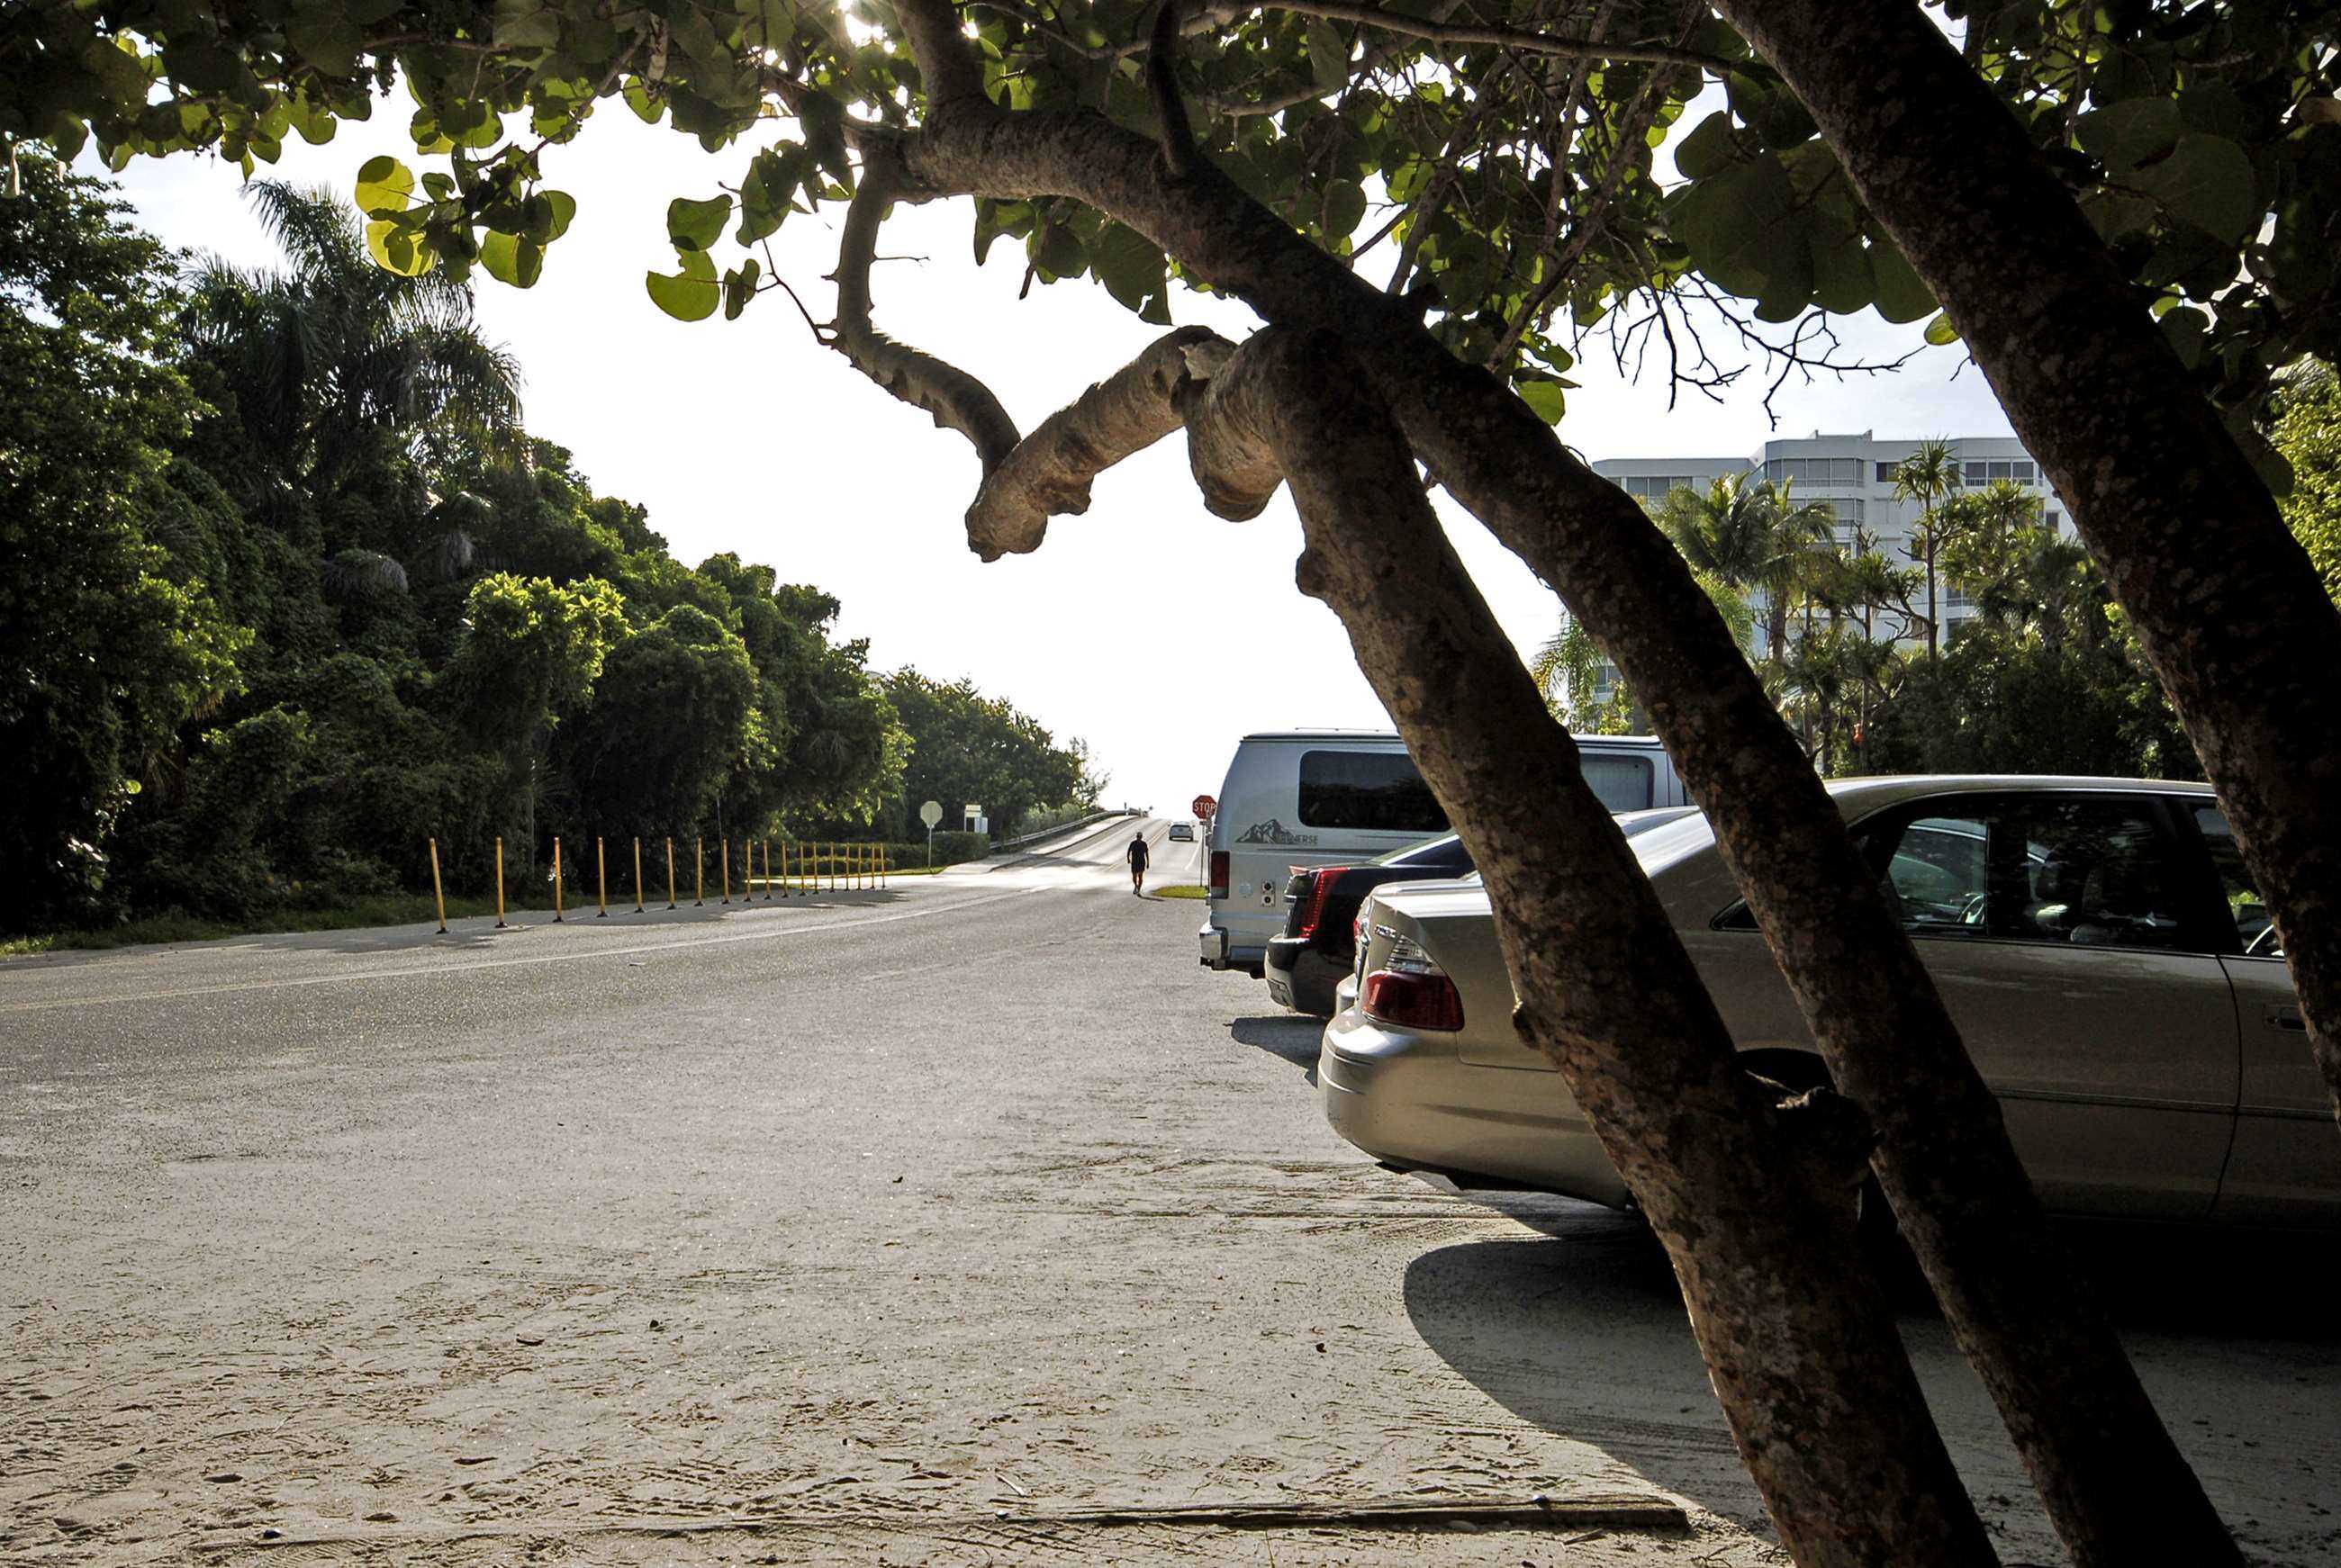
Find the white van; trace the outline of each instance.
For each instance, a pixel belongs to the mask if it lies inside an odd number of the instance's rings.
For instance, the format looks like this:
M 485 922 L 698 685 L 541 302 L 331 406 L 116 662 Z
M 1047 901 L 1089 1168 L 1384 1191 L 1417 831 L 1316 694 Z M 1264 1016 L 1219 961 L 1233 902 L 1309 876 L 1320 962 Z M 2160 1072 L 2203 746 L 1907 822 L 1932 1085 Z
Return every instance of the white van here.
M 1294 868 L 1361 861 L 1449 830 L 1448 819 L 1394 730 L 1315 729 L 1254 733 L 1242 738 L 1221 788 L 1208 839 L 1208 919 L 1199 933 L 1201 964 L 1215 969 L 1240 969 L 1260 976 L 1269 940 L 1286 924 L 1284 889 Z M 1615 812 L 1687 803 L 1682 784 L 1658 739 L 1648 737 L 1579 736 L 1585 775 L 1597 796 Z

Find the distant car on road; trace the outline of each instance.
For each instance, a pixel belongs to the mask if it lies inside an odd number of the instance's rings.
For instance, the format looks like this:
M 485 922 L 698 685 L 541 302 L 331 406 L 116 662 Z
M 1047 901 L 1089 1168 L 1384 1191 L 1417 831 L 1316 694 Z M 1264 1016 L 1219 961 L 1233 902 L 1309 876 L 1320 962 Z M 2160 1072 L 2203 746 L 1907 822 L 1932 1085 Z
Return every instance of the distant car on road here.
M 1285 890 L 1289 912 L 1284 930 L 1268 942 L 1263 974 L 1273 1000 L 1300 1013 L 1326 1017 L 1336 1011 L 1336 988 L 1354 967 L 1356 953 L 1353 923 L 1366 895 L 1390 883 L 1458 878 L 1471 874 L 1476 867 L 1457 835 L 1448 834 L 1360 865 L 1296 868 Z M 1629 839 L 1691 814 L 1696 807 L 1679 805 L 1618 814 L 1616 819 Z
M 1922 777 L 1837 781 L 1829 788 L 1933 974 L 2044 1203 L 2061 1213 L 2244 1225 L 2341 1227 L 2341 1146 L 2268 916 L 2207 785 L 2085 779 Z M 1382 887 L 1360 908 L 1365 947 L 1320 1047 L 1320 1102 L 1335 1131 L 1383 1163 L 1624 1205 L 1627 1191 L 1551 1065 L 1513 1029 L 1513 997 L 1483 886 L 1449 880 Z M 1706 819 L 1693 817 L 1637 837 L 1632 846 L 1750 1068 L 1794 1087 L 1828 1082 L 1803 1017 L 1723 863 Z
M 1195 842 L 1195 834 L 1193 827 L 1189 823 L 1181 821 L 1170 824 L 1166 836 L 1167 841 L 1184 842 Z

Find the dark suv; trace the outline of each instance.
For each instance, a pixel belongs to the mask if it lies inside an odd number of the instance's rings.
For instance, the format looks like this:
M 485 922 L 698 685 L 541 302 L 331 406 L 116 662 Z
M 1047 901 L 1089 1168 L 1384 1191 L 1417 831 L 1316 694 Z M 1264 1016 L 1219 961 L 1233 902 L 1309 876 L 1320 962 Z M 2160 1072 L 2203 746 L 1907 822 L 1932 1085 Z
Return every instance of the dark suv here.
M 1392 882 L 1449 879 L 1470 875 L 1477 868 L 1458 836 L 1449 833 L 1360 865 L 1297 868 L 1285 888 L 1290 908 L 1284 932 L 1268 942 L 1263 972 L 1273 1000 L 1302 1014 L 1330 1017 L 1335 1009 L 1335 989 L 1356 963 L 1354 920 L 1368 893 Z M 1693 813 L 1693 806 L 1674 806 L 1619 813 L 1616 819 L 1628 839 Z
M 1298 868 L 1285 888 L 1290 910 L 1284 931 L 1268 943 L 1263 972 L 1273 1000 L 1300 1013 L 1330 1017 L 1334 1010 L 1335 988 L 1355 964 L 1354 921 L 1367 892 L 1393 881 L 1443 879 L 1469 875 L 1476 867 L 1457 835 L 1448 834 L 1360 865 Z

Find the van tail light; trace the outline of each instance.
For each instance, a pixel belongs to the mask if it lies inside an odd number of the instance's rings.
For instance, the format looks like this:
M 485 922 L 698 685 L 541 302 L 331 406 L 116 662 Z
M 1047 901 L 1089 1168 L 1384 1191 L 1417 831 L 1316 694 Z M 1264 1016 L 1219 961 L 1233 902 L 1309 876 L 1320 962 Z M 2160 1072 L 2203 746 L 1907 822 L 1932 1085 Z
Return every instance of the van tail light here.
M 1349 868 L 1331 867 L 1315 869 L 1310 875 L 1310 883 L 1303 903 L 1297 935 L 1300 939 L 1313 939 L 1332 888 Z
M 1209 894 L 1211 898 L 1223 899 L 1229 898 L 1230 853 L 1226 850 L 1215 850 L 1210 853 L 1209 880 L 1210 884 Z
M 1359 995 L 1361 1012 L 1376 1021 L 1410 1028 L 1453 1032 L 1463 1027 L 1464 1017 L 1459 992 L 1443 970 L 1418 943 L 1403 936 L 1396 936 L 1380 966 L 1366 975 Z

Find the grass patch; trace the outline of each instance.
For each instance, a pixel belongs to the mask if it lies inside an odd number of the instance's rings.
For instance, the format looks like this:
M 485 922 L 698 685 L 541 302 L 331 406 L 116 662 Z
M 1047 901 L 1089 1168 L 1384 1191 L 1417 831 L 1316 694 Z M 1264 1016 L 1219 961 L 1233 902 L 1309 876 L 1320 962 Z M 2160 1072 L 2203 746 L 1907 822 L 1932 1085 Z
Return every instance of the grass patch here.
M 243 923 L 210 920 L 174 912 L 142 917 L 115 927 L 58 932 L 0 939 L 0 956 L 15 957 L 55 951 L 103 949 L 137 945 L 197 942 L 245 935 L 283 934 L 417 924 L 436 927 L 437 916 L 433 898 L 419 894 L 376 897 L 325 908 L 280 910 Z M 493 899 L 452 898 L 447 900 L 448 919 L 494 916 Z
M 435 929 L 438 922 L 434 902 L 428 895 L 386 895 L 328 908 L 284 909 L 243 922 L 212 920 L 174 912 L 141 917 L 117 926 L 0 938 L 0 958 L 72 950 L 99 950 L 140 945 L 184 944 L 253 935 L 284 934 L 408 926 Z M 450 898 L 446 901 L 447 920 L 493 919 L 496 911 L 493 898 Z M 507 902 L 507 916 L 548 918 L 553 912 L 548 898 L 541 902 Z M 591 895 L 568 899 L 564 907 L 572 918 L 599 908 Z M 887 878 L 931 876 L 951 868 L 892 868 Z M 610 908 L 633 913 L 632 896 L 613 896 Z M 758 900 L 762 902 L 763 878 L 754 878 Z M 663 900 L 652 898 L 650 908 L 663 908 Z M 711 885 L 709 905 L 720 896 Z M 838 891 L 852 891 L 841 882 Z
M 1170 898 L 1201 899 L 1207 898 L 1207 888 L 1199 884 L 1173 884 L 1156 887 L 1149 890 L 1152 897 Z

